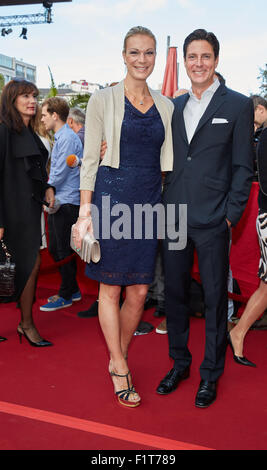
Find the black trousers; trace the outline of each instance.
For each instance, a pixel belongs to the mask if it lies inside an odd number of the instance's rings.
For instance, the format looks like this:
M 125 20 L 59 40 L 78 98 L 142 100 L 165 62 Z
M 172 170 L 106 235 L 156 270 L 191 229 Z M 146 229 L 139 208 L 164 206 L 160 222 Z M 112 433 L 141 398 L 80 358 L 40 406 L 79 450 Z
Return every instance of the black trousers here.
M 53 258 L 56 262 L 61 261 L 73 253 L 73 251 L 70 247 L 70 241 L 71 227 L 77 220 L 79 212 L 79 206 L 68 204 L 63 204 L 57 212 L 48 216 L 49 246 L 49 250 Z M 68 300 L 79 290 L 78 284 L 76 279 L 77 267 L 75 257 L 72 260 L 59 268 L 62 279 L 58 295 Z
M 200 275 L 204 291 L 205 303 L 206 338 L 204 359 L 200 367 L 200 375 L 203 380 L 216 381 L 223 372 L 225 359 L 227 324 L 227 282 L 229 267 L 229 231 L 227 222 L 223 221 L 220 225 L 210 228 L 200 229 L 188 227 L 188 238 L 186 247 L 182 250 L 170 251 L 168 237 L 163 242 L 163 256 L 165 280 L 165 299 L 170 356 L 174 361 L 174 368 L 181 371 L 191 364 L 192 357 L 188 348 L 189 330 L 189 292 L 191 277 L 191 271 L 194 260 L 194 248 L 197 252 Z

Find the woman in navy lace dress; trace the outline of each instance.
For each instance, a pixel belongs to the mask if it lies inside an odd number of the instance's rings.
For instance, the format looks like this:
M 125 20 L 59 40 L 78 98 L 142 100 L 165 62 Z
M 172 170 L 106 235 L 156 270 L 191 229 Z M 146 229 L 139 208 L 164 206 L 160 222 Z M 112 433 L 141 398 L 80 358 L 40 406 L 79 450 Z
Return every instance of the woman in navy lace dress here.
M 173 158 L 172 149 L 171 122 L 173 106 L 169 100 L 148 87 L 146 80 L 153 71 L 156 54 L 156 41 L 154 36 L 147 28 L 137 27 L 131 29 L 125 37 L 123 55 L 127 70 L 126 79 L 115 86 L 95 93 L 90 99 L 87 110 L 85 132 L 85 146 L 83 162 L 81 170 L 81 204 L 78 221 L 75 226 L 76 247 L 80 249 L 81 239 L 88 229 L 99 239 L 101 248 L 101 261 L 86 265 L 86 275 L 100 282 L 99 299 L 99 320 L 110 354 L 109 370 L 119 402 L 124 405 L 134 407 L 140 404 L 140 396 L 134 389 L 127 363 L 128 347 L 143 312 L 143 307 L 149 284 L 153 281 L 157 246 L 156 215 L 150 217 L 152 208 L 156 209 L 161 201 L 161 171 L 172 171 Z M 99 166 L 99 159 L 102 139 L 107 141 L 107 150 Z M 125 286 L 126 297 L 121 309 L 119 304 L 121 286 Z M 145 206 L 150 214 L 141 213 Z

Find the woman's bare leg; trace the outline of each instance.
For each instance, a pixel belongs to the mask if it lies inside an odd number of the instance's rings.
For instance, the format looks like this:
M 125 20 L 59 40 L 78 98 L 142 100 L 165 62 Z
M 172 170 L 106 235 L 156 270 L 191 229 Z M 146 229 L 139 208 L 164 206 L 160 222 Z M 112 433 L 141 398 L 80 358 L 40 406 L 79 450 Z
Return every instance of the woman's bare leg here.
M 121 351 L 120 342 L 120 318 L 119 314 L 120 310 L 119 306 L 119 302 L 121 287 L 119 286 L 114 286 L 103 284 L 101 282 L 99 290 L 99 304 L 98 308 L 99 314 L 99 320 L 101 328 L 105 338 L 112 362 L 118 364 L 122 363 L 123 373 L 126 367 L 124 359 Z
M 126 296 L 120 312 L 121 338 L 121 347 L 124 357 L 128 357 L 128 348 L 134 333 L 139 323 L 143 313 L 144 309 L 144 304 L 147 294 L 148 289 L 148 285 L 134 285 L 126 287 Z
M 124 375 L 128 374 L 129 370 L 125 353 L 122 349 L 121 344 L 121 336 L 122 330 L 120 309 L 119 304 L 121 288 L 120 286 L 112 286 L 101 283 L 99 291 L 99 320 L 106 342 L 110 355 L 109 372 L 114 372 L 115 374 Z M 112 378 L 114 385 L 115 391 L 123 390 L 127 388 L 127 379 L 123 377 L 118 377 L 113 375 Z M 140 401 L 140 396 L 136 393 L 131 394 L 130 401 Z M 132 385 L 131 378 L 132 377 L 128 376 L 131 385 Z
M 260 281 L 260 285 L 250 298 L 242 315 L 236 326 L 231 330 L 231 339 L 234 347 L 235 355 L 243 357 L 243 346 L 245 337 L 248 331 L 251 326 L 261 315 L 267 307 L 267 285 L 264 281 Z

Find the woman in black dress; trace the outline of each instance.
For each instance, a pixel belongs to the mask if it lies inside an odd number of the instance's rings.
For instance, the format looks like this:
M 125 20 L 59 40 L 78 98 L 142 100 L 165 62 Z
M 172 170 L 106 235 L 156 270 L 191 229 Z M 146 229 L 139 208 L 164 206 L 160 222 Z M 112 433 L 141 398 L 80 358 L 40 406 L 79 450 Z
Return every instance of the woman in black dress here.
M 91 203 L 96 207 L 99 215 L 99 238 L 101 249 L 101 259 L 98 264 L 90 263 L 86 268 L 87 276 L 100 282 L 99 301 L 99 320 L 110 354 L 109 370 L 119 402 L 126 406 L 134 407 L 140 404 L 140 396 L 134 389 L 127 362 L 128 347 L 143 312 L 144 303 L 149 285 L 153 280 L 158 241 L 155 229 L 155 220 L 142 227 L 143 231 L 136 225 L 135 210 L 146 204 L 153 208 L 161 202 L 161 171 L 171 171 L 173 160 L 171 128 L 173 105 L 167 98 L 150 89 L 146 82 L 154 67 L 156 54 L 156 41 L 154 36 L 147 28 L 137 27 L 131 29 L 126 36 L 124 43 L 123 56 L 127 69 L 125 80 L 111 88 L 107 88 L 96 93 L 90 98 L 87 110 L 85 133 L 85 147 L 81 173 L 81 199 L 80 216 L 75 227 L 76 246 L 79 251 L 82 237 L 86 230 L 93 231 L 97 237 L 95 221 Z M 102 137 L 107 141 L 107 151 L 99 167 L 99 156 Z M 119 303 L 122 286 L 125 286 L 125 300 L 120 310 Z M 120 223 L 120 208 L 126 210 L 122 233 Z M 110 206 L 107 216 L 105 204 Z M 111 237 L 107 232 L 111 224 Z
M 228 334 L 228 340 L 232 348 L 234 356 L 234 360 L 241 365 L 255 367 L 255 364 L 247 359 L 243 354 L 243 348 L 245 337 L 251 326 L 264 312 L 267 307 L 267 127 L 265 127 L 261 133 L 257 150 L 258 171 L 259 185 L 259 194 L 258 198 L 259 212 L 257 219 L 256 224 L 260 248 L 260 258 L 258 274 L 260 281 L 258 289 L 252 294 L 240 319 L 235 327 Z
M 54 201 L 54 189 L 47 184 L 46 162 L 48 153 L 40 138 L 33 132 L 37 106 L 38 90 L 34 84 L 25 80 L 13 79 L 2 90 L 0 106 L 0 239 L 4 241 L 11 255 L 11 260 L 16 263 L 15 293 L 13 298 L 1 300 L 17 301 L 21 312 L 21 320 L 17 329 L 21 341 L 23 335 L 32 346 L 43 347 L 53 344 L 43 339 L 35 326 L 32 315 L 32 308 L 35 298 L 36 284 L 40 262 L 41 222 L 41 209 L 45 199 L 52 208 Z

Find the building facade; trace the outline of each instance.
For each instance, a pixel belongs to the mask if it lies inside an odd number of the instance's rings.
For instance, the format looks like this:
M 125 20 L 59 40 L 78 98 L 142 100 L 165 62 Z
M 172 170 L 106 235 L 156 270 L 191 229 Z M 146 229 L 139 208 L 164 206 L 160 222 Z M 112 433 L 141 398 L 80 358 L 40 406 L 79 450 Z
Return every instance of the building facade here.
M 75 92 L 81 94 L 91 94 L 95 91 L 100 89 L 104 87 L 97 83 L 92 83 L 88 82 L 85 80 L 80 80 L 78 81 L 71 81 L 71 83 L 70 88 Z
M 74 99 L 78 96 L 88 95 L 90 96 L 97 90 L 104 88 L 102 85 L 95 83 L 91 83 L 84 80 L 80 80 L 79 82 L 75 81 L 71 81 L 71 85 L 64 84 L 57 86 L 57 96 L 65 99 L 69 102 Z M 46 98 L 50 90 L 49 88 L 39 88 L 39 95 L 41 101 Z
M 12 78 L 23 78 L 36 84 L 36 66 L 26 63 L 22 60 L 19 60 L 15 58 L 4 55 L 0 53 L 0 72 L 4 77 L 5 83 L 9 82 Z

